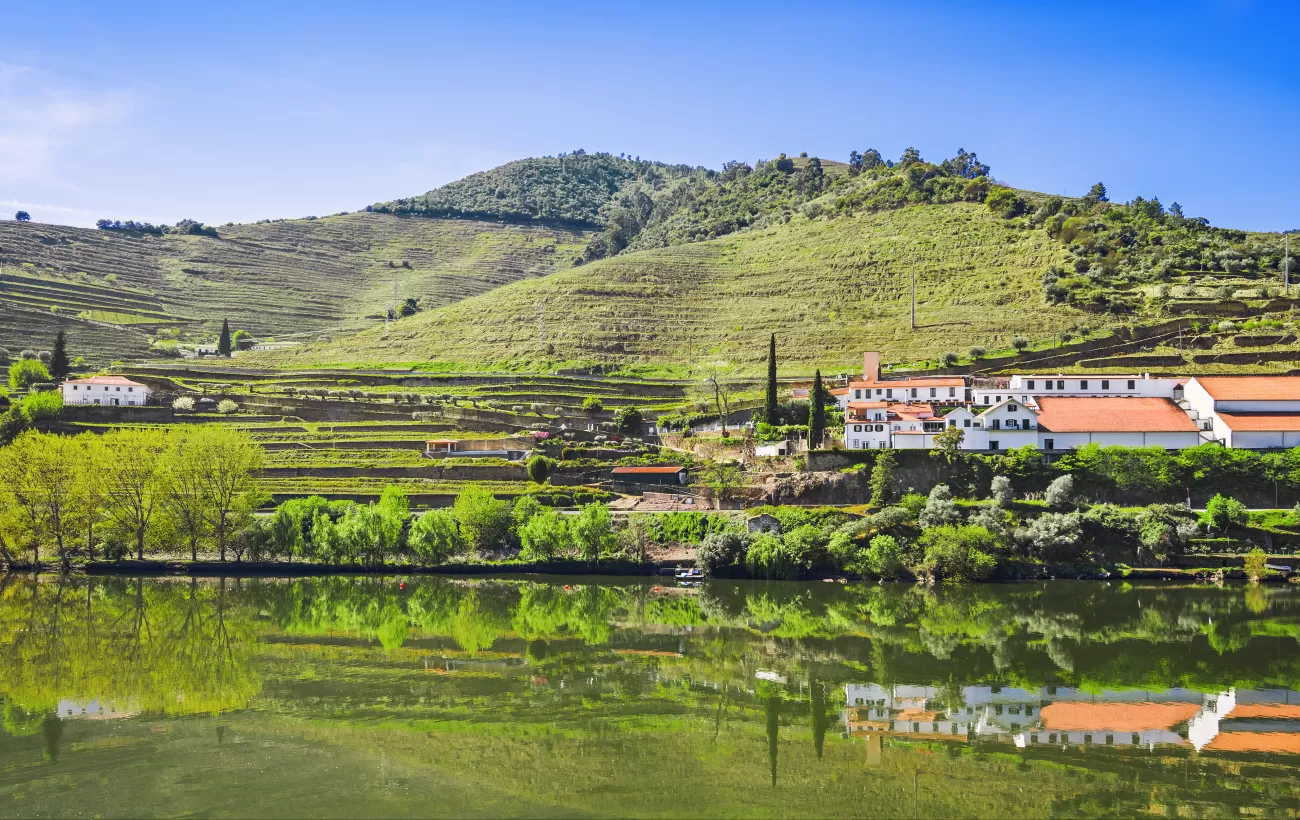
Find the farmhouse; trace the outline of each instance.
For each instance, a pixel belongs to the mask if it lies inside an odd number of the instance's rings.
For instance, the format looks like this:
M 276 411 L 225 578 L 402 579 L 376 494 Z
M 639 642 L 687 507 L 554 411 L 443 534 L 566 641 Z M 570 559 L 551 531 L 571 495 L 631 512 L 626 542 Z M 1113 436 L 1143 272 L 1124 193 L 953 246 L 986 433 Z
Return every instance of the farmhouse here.
M 1008 398 L 1014 398 L 1025 404 L 1034 404 L 1037 396 L 1101 397 L 1151 397 L 1181 400 L 1184 378 L 1151 378 L 1149 374 L 1094 377 L 1055 375 L 1017 375 L 1005 378 L 981 378 L 972 380 L 971 399 L 973 404 L 990 406 Z
M 61 386 L 64 405 L 142 406 L 146 404 L 153 390 L 147 386 L 120 376 L 95 376 L 83 379 L 70 379 L 63 382 Z
M 1300 376 L 1217 376 L 1191 378 L 1184 390 L 1186 404 L 1216 439 L 1228 447 L 1262 449 L 1300 446 Z
M 492 438 L 488 439 L 439 439 L 426 441 L 425 456 L 432 458 L 469 457 L 476 458 L 502 458 L 514 461 L 524 460 L 532 450 L 532 442 L 511 438 Z
M 688 476 L 687 471 L 684 467 L 676 466 L 630 466 L 626 467 L 615 467 L 612 472 L 614 480 L 632 483 L 666 485 L 684 485 L 688 483 Z

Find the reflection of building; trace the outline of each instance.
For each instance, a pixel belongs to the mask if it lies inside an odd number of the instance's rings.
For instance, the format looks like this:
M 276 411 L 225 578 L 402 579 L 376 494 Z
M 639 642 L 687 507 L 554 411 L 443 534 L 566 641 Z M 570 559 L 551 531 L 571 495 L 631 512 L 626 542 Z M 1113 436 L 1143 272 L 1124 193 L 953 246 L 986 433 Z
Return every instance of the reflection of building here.
M 1163 690 L 1105 690 L 1091 692 L 1065 687 L 1022 688 L 987 685 L 950 690 L 930 686 L 848 684 L 845 688 L 847 708 L 843 717 L 847 736 L 910 736 L 914 738 L 1006 742 L 1021 748 L 1036 745 L 1154 746 L 1159 745 L 1187 746 L 1206 751 L 1248 751 L 1300 753 L 1300 692 L 1285 690 L 1231 690 L 1214 693 L 1178 688 Z
M 62 719 L 102 719 L 127 718 L 136 716 L 140 713 L 133 708 L 119 709 L 115 702 L 102 702 L 96 698 L 88 701 L 65 699 L 58 702 L 56 709 L 57 716 Z

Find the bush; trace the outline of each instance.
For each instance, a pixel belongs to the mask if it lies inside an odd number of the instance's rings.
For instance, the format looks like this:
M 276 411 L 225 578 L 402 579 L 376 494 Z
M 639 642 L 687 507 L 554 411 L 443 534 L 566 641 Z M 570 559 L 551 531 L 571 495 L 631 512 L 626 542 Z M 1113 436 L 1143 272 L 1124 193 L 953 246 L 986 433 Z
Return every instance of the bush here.
M 887 532 L 908 527 L 915 523 L 917 516 L 904 506 L 891 506 L 883 509 L 870 517 L 868 522 L 880 532 Z
M 1029 340 L 1022 336 L 1012 338 L 1011 345 L 1017 352 L 1023 352 L 1029 345 Z
M 641 431 L 644 421 L 641 411 L 632 405 L 619 408 L 615 413 L 614 418 L 616 430 L 623 435 L 638 435 Z
M 1012 502 L 1014 498 L 1014 493 L 1010 478 L 1003 476 L 995 476 L 992 480 L 990 490 L 990 497 L 997 506 L 1006 506 Z
M 589 396 L 584 399 L 582 406 L 582 411 L 589 413 L 601 412 L 604 408 L 603 401 L 599 398 L 595 396 Z
M 1257 546 L 1244 556 L 1244 567 L 1245 573 L 1250 580 L 1254 581 L 1258 581 L 1264 577 L 1267 572 L 1266 564 L 1267 556 L 1265 552 Z
M 1045 494 L 1045 500 L 1049 507 L 1060 509 L 1068 507 L 1072 504 L 1074 496 L 1074 478 L 1070 475 L 1063 475 L 1053 480 L 1049 485 Z
M 516 529 L 527 523 L 529 519 L 543 509 L 543 505 L 534 496 L 525 495 L 516 499 L 512 507 L 511 513 Z
M 1207 502 L 1204 515 L 1206 522 L 1213 528 L 1225 533 L 1229 527 L 1235 526 L 1240 527 L 1249 522 L 1249 512 L 1243 503 L 1233 498 L 1217 494 Z
M 510 506 L 507 502 L 496 499 L 490 491 L 480 486 L 471 486 L 462 491 L 457 497 L 453 505 L 453 514 L 462 537 L 468 547 L 477 552 L 491 548 L 504 547 L 509 537 L 511 524 Z
M 968 351 L 972 360 L 978 361 L 984 357 L 986 353 L 986 349 L 981 346 L 972 346 Z
M 418 517 L 411 526 L 407 540 L 408 546 L 419 563 L 426 565 L 435 565 L 443 563 L 462 548 L 462 543 L 454 514 L 446 510 L 432 510 Z
M 801 562 L 810 566 L 825 560 L 827 556 L 827 547 L 829 538 L 822 528 L 811 524 L 805 524 L 785 533 L 783 538 L 786 548 L 793 555 L 799 556 Z
M 991 575 L 996 565 L 996 560 L 992 555 L 995 545 L 993 536 L 982 527 L 945 525 L 926 530 L 918 541 L 918 545 L 924 552 L 914 572 L 944 581 L 963 582 L 983 579 Z
M 892 493 L 893 470 L 895 465 L 895 458 L 891 450 L 884 450 L 877 455 L 870 474 L 871 505 L 880 506 L 886 503 Z
M 779 537 L 769 534 L 763 534 L 754 538 L 747 549 L 745 557 L 746 564 L 753 575 L 770 579 L 796 580 L 804 568 L 801 557 L 788 547 L 785 541 Z
M 865 567 L 869 573 L 884 579 L 893 580 L 907 577 L 907 571 L 904 561 L 904 555 L 902 547 L 895 537 L 888 535 L 878 535 L 872 538 L 864 558 Z
M 13 363 L 8 367 L 8 384 L 11 389 L 25 389 L 36 383 L 51 381 L 51 376 L 46 366 L 37 359 L 25 357 Z
M 712 574 L 717 568 L 739 564 L 745 559 L 750 542 L 749 533 L 734 531 L 723 531 L 707 534 L 696 551 L 696 564 L 706 572 Z
M 918 523 L 924 529 L 955 523 L 961 520 L 961 515 L 954 500 L 949 487 L 945 484 L 937 484 L 932 488 L 925 505 L 918 517 Z
M 550 460 L 544 456 L 531 456 L 526 463 L 526 469 L 529 479 L 535 483 L 540 484 L 544 484 L 548 480 L 550 467 Z
M 195 406 L 195 401 L 193 397 L 189 396 L 180 396 L 173 401 L 172 406 L 174 410 L 183 411 L 193 411 Z
M 582 507 L 571 528 L 573 540 L 583 557 L 589 561 L 597 561 L 602 554 L 612 549 L 615 543 L 610 512 L 604 504 L 594 503 Z
M 229 415 L 238 411 L 239 405 L 234 401 L 230 399 L 223 399 L 217 404 L 216 409 L 218 413 Z
M 1046 561 L 1071 561 L 1078 559 L 1078 551 L 1082 541 L 1082 526 L 1078 513 L 1045 513 L 1016 532 L 1016 538 L 1030 551 L 1031 555 Z
M 942 366 L 949 367 L 956 365 L 959 360 L 959 356 L 957 353 L 950 351 L 946 351 L 940 354 L 939 361 Z
M 917 521 L 929 501 L 926 496 L 916 493 L 906 493 L 900 500 L 898 506 L 906 510 L 912 521 Z

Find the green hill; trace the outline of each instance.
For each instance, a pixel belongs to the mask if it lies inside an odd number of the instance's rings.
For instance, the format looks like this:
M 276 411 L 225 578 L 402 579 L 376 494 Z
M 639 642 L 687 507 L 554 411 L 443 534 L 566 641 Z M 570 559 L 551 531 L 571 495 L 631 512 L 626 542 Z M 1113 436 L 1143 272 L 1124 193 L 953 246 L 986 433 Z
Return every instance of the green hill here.
M 14 351 L 27 347 L 49 348 L 57 326 L 67 329 L 72 350 L 95 362 L 144 355 L 155 332 L 173 327 L 198 339 L 215 332 L 223 318 L 257 335 L 281 338 L 340 328 L 357 328 L 381 319 L 392 299 L 394 279 L 401 301 L 413 296 L 426 309 L 478 294 L 516 280 L 570 268 L 588 240 L 584 231 L 536 224 L 522 225 L 466 220 L 410 219 L 369 212 L 318 218 L 221 227 L 219 238 L 170 234 L 165 236 L 10 222 L 0 224 L 0 345 Z

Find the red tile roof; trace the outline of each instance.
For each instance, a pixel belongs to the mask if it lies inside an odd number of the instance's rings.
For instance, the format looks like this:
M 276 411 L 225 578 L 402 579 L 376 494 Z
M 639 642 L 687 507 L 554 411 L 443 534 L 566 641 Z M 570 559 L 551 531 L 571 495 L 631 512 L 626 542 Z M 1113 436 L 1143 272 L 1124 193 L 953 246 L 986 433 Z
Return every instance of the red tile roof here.
M 679 466 L 632 466 L 630 467 L 615 467 L 613 471 L 614 475 L 641 474 L 675 474 L 685 469 Z
M 1278 414 L 1256 413 L 1244 414 L 1219 412 L 1218 416 L 1232 431 L 1300 431 L 1300 413 L 1288 414 Z
M 1036 396 L 1039 430 L 1050 432 L 1197 432 L 1197 427 L 1190 417 L 1169 399 L 1156 397 L 1080 397 Z
M 965 387 L 965 381 L 964 377 L 917 377 L 905 379 L 872 381 L 850 381 L 849 388 L 899 388 L 958 387 Z
M 1041 709 L 1042 726 L 1051 731 L 1082 731 L 1105 730 L 1136 732 L 1154 730 L 1168 730 L 1196 715 L 1200 708 L 1198 704 L 1188 703 L 1118 702 L 1075 702 L 1064 701 L 1049 704 Z
M 1300 376 L 1235 376 L 1199 377 L 1194 378 L 1214 400 L 1261 401 L 1285 400 L 1300 401 Z
M 82 379 L 69 379 L 64 382 L 66 384 L 81 385 L 106 385 L 129 386 L 146 388 L 146 385 L 133 381 L 121 376 L 95 376 Z
M 1300 733 L 1294 732 L 1219 732 L 1204 749 L 1209 751 L 1232 752 L 1263 752 L 1300 754 Z
M 889 407 L 889 403 L 884 401 L 849 401 L 847 407 L 851 409 L 879 409 Z

